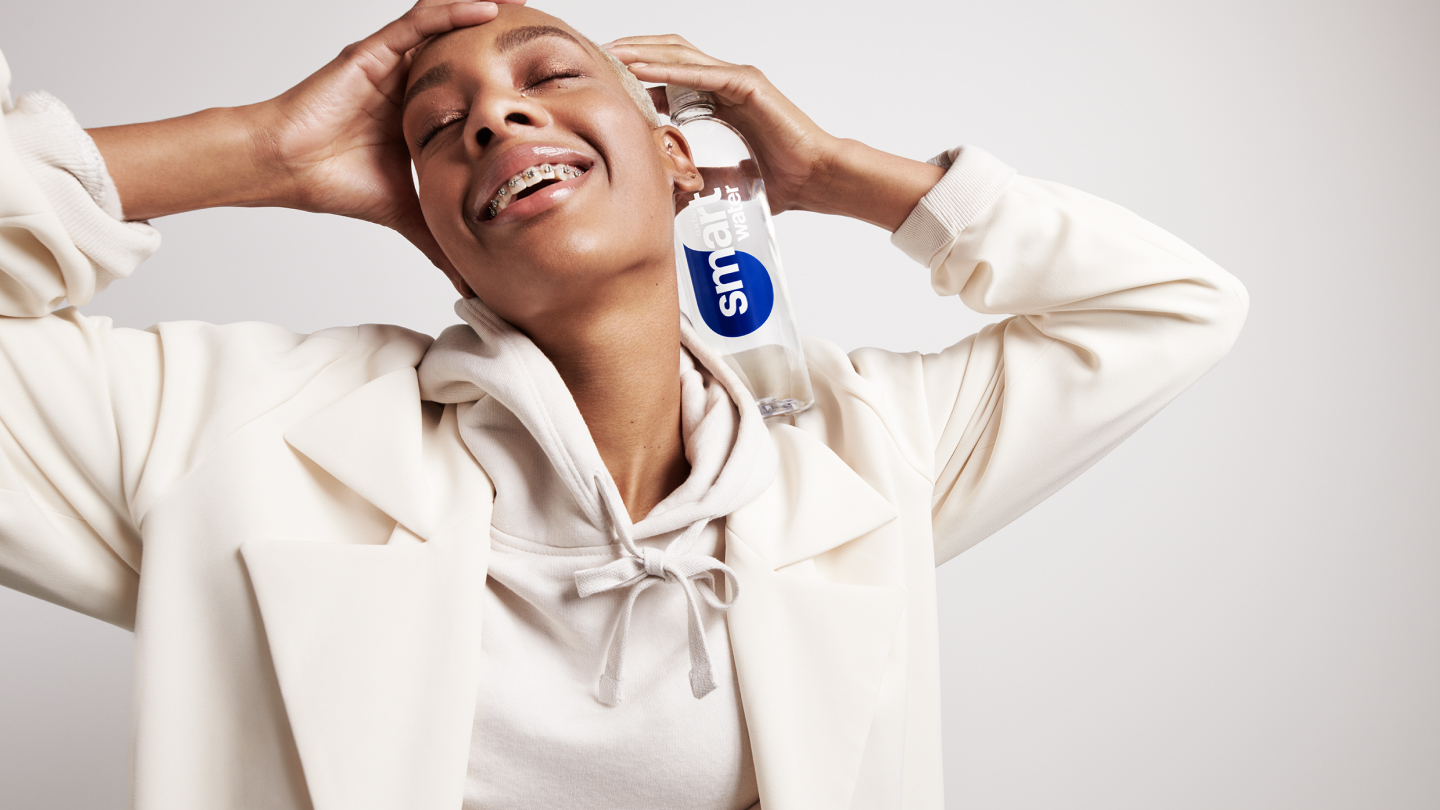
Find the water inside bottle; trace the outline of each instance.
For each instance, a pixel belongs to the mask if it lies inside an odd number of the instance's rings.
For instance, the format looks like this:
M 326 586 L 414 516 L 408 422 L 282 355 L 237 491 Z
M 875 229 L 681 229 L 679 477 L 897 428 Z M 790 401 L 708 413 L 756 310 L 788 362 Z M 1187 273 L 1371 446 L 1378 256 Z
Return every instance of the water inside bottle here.
M 810 391 L 810 383 L 801 358 L 784 346 L 769 344 L 726 355 L 724 359 L 751 391 L 806 392 Z M 812 403 L 790 396 L 757 396 L 756 403 L 764 418 L 802 411 Z

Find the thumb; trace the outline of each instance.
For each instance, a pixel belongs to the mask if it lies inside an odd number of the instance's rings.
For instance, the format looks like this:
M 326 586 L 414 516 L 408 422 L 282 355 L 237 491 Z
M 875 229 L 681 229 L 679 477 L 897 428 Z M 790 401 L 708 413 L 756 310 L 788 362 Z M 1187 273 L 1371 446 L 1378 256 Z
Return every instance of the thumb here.
M 425 221 L 416 199 L 412 197 L 391 227 L 418 248 L 430 261 L 446 275 L 461 296 L 467 298 L 474 297 L 474 294 L 455 266 L 441 248 Z

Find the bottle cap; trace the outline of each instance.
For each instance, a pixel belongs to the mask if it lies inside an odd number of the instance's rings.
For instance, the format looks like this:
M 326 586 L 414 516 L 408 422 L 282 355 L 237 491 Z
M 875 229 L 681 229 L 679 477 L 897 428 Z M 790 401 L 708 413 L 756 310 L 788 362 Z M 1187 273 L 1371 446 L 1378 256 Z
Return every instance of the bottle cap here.
M 701 115 L 713 114 L 716 104 L 716 98 L 712 93 L 675 85 L 665 85 L 670 118 L 677 123 Z

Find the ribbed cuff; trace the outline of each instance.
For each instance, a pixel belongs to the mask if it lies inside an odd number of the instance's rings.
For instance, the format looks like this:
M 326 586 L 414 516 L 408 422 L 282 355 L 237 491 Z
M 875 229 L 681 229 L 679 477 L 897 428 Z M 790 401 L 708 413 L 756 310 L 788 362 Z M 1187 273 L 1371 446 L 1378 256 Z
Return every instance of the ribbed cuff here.
M 117 189 L 107 170 L 101 153 L 65 104 L 48 92 L 28 92 L 20 98 L 15 106 L 15 113 L 26 117 L 25 122 L 44 122 L 41 126 L 11 125 L 11 142 L 17 153 L 29 164 L 45 163 L 63 169 L 75 177 L 97 205 L 112 218 L 124 221 L 123 212 Z
M 96 145 L 62 102 L 45 92 L 23 94 L 7 113 L 5 122 L 10 144 L 62 223 L 73 244 L 94 264 L 94 279 L 66 275 L 67 299 L 73 304 L 82 304 L 116 278 L 124 277 L 159 248 L 160 234 L 145 222 L 125 222 L 119 194 Z
M 933 269 L 933 264 L 943 251 L 1000 196 L 1004 188 L 1015 175 L 1015 170 L 983 150 L 973 146 L 960 146 L 932 158 L 929 162 L 947 169 L 946 174 L 922 199 L 903 224 L 892 236 L 891 242 L 920 264 Z

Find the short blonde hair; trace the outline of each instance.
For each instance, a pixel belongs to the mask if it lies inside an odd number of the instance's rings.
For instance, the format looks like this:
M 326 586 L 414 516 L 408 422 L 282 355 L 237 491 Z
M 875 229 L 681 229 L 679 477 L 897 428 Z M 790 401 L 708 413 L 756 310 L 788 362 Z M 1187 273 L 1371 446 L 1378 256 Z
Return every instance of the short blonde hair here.
M 617 58 L 607 50 L 601 47 L 587 37 L 586 41 L 600 54 L 607 65 L 618 77 L 621 84 L 638 107 L 642 115 L 652 127 L 662 126 L 660 116 L 647 90 L 637 77 Z

